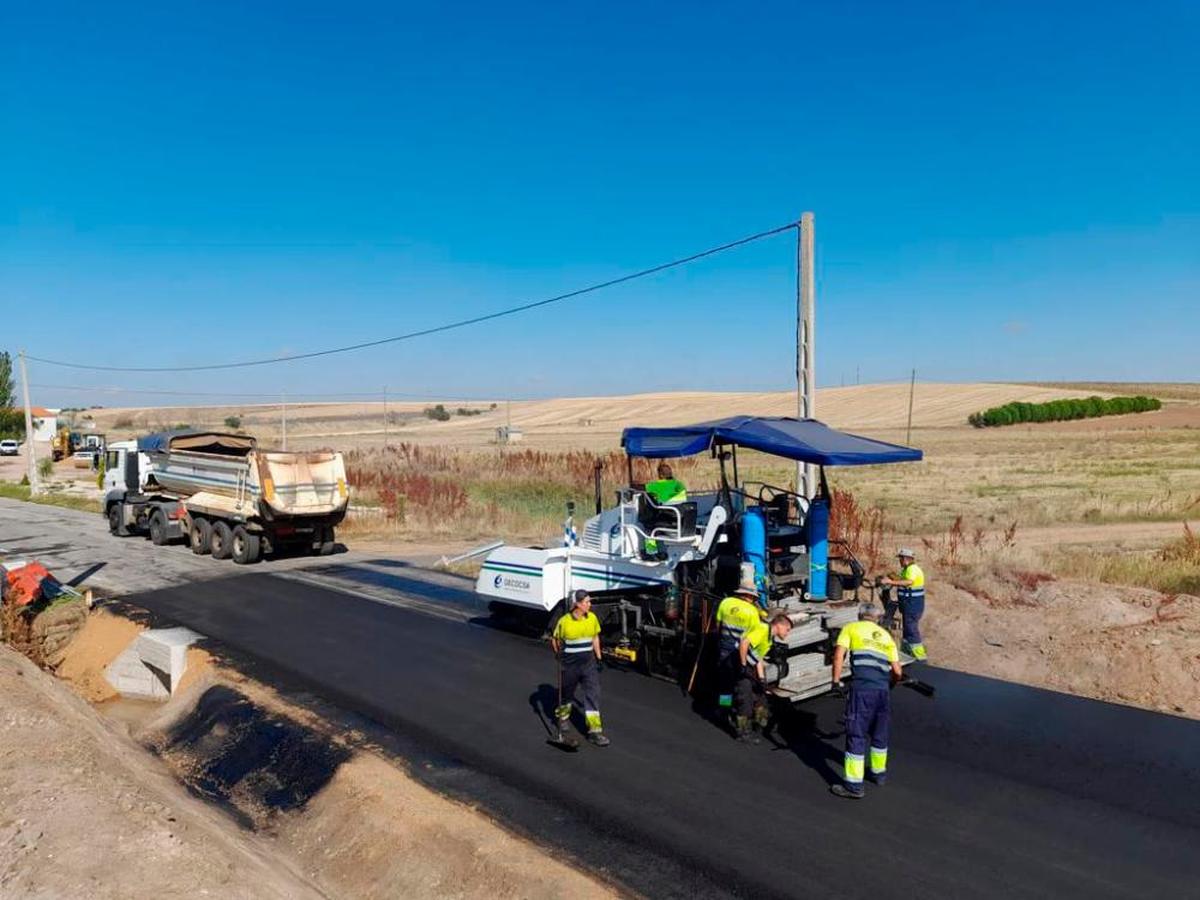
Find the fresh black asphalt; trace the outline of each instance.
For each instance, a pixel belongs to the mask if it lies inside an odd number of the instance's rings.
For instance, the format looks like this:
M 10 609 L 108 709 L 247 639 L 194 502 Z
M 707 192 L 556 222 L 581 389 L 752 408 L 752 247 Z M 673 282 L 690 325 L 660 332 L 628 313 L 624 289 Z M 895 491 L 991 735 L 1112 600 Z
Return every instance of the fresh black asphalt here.
M 1200 723 L 928 667 L 920 675 L 939 689 L 933 701 L 901 689 L 895 690 L 890 783 L 859 801 L 838 800 L 827 792 L 841 765 L 840 703 L 829 697 L 807 703 L 782 725 L 776 745 L 739 746 L 698 713 L 674 685 L 623 670 L 605 670 L 603 712 L 612 747 L 567 754 L 550 747 L 537 710 L 553 702 L 554 662 L 545 644 L 474 621 L 448 619 L 275 575 L 257 574 L 139 594 L 128 602 L 188 626 L 296 680 L 298 684 L 399 734 L 421 758 L 415 769 L 428 782 L 480 805 L 519 830 L 565 852 L 628 889 L 650 896 L 1031 897 L 1198 896 L 1200 887 Z M 407 589 L 420 594 L 420 577 L 412 577 Z

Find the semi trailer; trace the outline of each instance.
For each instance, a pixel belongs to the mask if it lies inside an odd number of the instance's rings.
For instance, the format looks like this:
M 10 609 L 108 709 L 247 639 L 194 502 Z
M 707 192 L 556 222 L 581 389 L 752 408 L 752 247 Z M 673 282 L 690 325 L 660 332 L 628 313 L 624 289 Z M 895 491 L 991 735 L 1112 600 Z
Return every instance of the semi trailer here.
M 194 553 L 246 564 L 289 548 L 326 556 L 335 550 L 335 528 L 345 516 L 349 500 L 342 454 L 327 451 L 293 452 L 258 449 L 255 439 L 249 435 L 196 431 L 154 433 L 134 440 L 109 443 L 105 453 L 103 512 L 113 535 L 145 534 L 157 545 L 186 540 Z
M 865 572 L 845 542 L 829 539 L 830 495 L 824 467 L 889 464 L 921 460 L 922 451 L 835 430 L 813 419 L 737 416 L 726 419 L 673 428 L 627 428 L 621 439 L 627 458 L 628 484 L 617 492 L 615 505 L 604 509 L 599 467 L 594 478 L 596 514 L 587 520 L 579 537 L 569 516 L 562 547 L 500 547 L 484 558 L 475 591 L 487 599 L 494 615 L 549 624 L 566 609 L 566 599 L 575 589 L 587 589 L 603 628 L 603 644 L 610 656 L 652 674 L 690 682 L 716 647 L 715 609 L 722 598 L 752 572 L 764 616 L 784 612 L 794 623 L 785 643 L 776 642 L 766 667 L 773 694 L 795 702 L 830 690 L 832 651 L 839 628 L 855 620 Z M 707 452 L 718 466 L 718 488 L 707 491 L 688 491 L 686 502 L 660 503 L 633 479 L 633 458 L 678 458 Z M 819 466 L 818 488 L 811 498 L 779 486 L 739 479 L 738 448 Z

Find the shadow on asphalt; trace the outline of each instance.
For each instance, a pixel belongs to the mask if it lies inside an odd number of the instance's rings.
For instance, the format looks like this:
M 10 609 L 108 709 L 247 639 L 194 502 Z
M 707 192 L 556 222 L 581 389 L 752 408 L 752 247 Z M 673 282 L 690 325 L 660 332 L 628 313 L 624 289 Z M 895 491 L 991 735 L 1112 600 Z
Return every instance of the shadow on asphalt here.
M 83 571 L 78 574 L 67 582 L 68 586 L 73 587 L 77 587 L 97 572 L 102 569 L 107 565 L 107 561 L 101 561 L 93 564 Z
M 365 560 L 364 563 L 387 568 L 420 568 L 407 561 L 394 559 L 379 558 L 375 559 Z

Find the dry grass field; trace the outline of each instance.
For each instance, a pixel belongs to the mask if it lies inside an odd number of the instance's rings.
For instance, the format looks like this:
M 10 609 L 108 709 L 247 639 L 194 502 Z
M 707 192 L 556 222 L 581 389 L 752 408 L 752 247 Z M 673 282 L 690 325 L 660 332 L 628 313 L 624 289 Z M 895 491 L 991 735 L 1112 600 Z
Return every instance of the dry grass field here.
M 795 415 L 794 392 L 676 393 L 521 401 L 461 402 L 432 398 L 427 402 L 388 403 L 386 437 L 389 442 L 432 443 L 458 447 L 484 447 L 494 440 L 496 428 L 510 422 L 524 431 L 526 443 L 539 449 L 577 449 L 608 450 L 617 446 L 622 428 L 632 425 L 673 425 L 745 413 L 765 415 Z M 116 438 L 184 425 L 221 428 L 226 417 L 239 417 L 242 428 L 258 436 L 264 444 L 279 443 L 283 410 L 277 405 L 261 405 L 113 408 L 88 411 L 97 430 Z M 917 430 L 965 427 L 967 414 L 1012 400 L 1032 402 L 1113 392 L 1051 388 L 1038 385 L 917 383 L 912 424 Z M 379 403 L 289 403 L 286 412 L 289 447 L 332 446 L 349 449 L 384 446 L 385 438 L 384 404 Z M 909 388 L 905 383 L 820 389 L 816 399 L 817 417 L 835 427 L 868 432 L 903 430 L 906 426 Z M 448 421 L 438 422 L 423 416 L 423 409 L 440 401 L 452 415 Z M 458 409 L 478 411 L 476 415 L 456 415 Z

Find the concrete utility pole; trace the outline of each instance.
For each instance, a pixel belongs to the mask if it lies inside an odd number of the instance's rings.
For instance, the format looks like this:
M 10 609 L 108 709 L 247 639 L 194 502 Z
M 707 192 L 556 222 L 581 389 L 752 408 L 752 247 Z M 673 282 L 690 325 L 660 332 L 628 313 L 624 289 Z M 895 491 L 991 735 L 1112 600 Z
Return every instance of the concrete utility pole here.
M 37 470 L 36 457 L 34 445 L 34 431 L 30 400 L 29 385 L 24 350 L 19 350 L 19 360 L 23 390 L 26 436 L 25 446 L 28 470 L 28 478 L 32 495 L 40 492 L 40 484 Z
M 806 212 L 801 215 L 797 248 L 797 300 L 798 306 L 796 370 L 797 376 L 797 418 L 815 418 L 815 363 L 814 350 L 815 330 L 814 213 Z M 801 463 L 797 467 L 797 492 L 810 500 L 816 494 L 816 470 L 813 465 Z
M 383 386 L 383 417 L 384 421 L 383 428 L 383 444 L 386 449 L 389 440 L 388 405 L 387 386 Z

